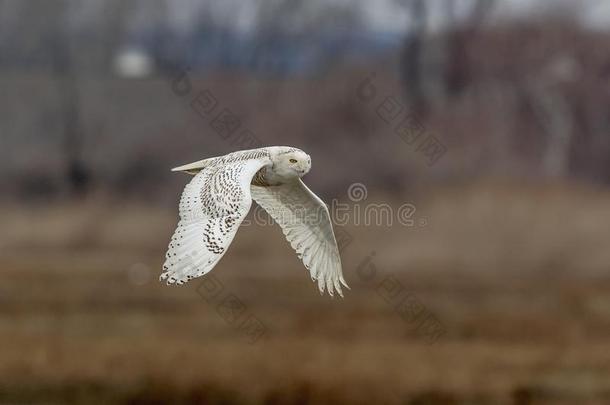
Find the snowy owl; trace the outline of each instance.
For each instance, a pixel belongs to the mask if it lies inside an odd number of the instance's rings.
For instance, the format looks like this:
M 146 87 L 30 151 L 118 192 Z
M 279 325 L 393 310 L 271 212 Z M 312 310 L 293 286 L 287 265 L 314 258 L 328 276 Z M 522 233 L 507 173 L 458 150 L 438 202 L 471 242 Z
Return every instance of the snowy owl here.
M 206 159 L 172 169 L 176 171 L 185 172 L 195 176 L 185 188 L 180 201 L 179 212 L 180 218 L 176 231 L 171 239 L 160 279 L 167 280 L 167 284 L 182 284 L 196 277 L 202 276 L 209 272 L 225 254 L 241 223 L 248 213 L 253 199 L 279 224 L 289 242 L 310 273 L 312 280 L 316 281 L 321 294 L 326 289 L 332 297 L 335 290 L 343 297 L 341 285 L 349 288 L 343 278 L 340 257 L 328 209 L 322 200 L 307 187 L 301 179 L 311 169 L 311 157 L 298 148 L 282 146 L 268 147 L 234 152 L 223 156 Z

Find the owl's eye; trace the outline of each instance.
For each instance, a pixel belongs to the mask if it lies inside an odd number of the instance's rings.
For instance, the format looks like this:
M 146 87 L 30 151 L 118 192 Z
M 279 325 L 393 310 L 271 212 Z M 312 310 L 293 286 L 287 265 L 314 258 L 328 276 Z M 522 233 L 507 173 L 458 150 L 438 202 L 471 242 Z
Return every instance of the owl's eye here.
M 297 160 L 295 159 L 289 159 L 289 162 L 292 163 L 297 163 Z

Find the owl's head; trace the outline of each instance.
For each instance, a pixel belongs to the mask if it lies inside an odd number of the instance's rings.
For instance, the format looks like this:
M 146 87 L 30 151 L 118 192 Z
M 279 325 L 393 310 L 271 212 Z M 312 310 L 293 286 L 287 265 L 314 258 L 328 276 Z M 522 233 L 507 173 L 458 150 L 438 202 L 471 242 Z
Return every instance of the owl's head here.
M 273 171 L 279 176 L 288 178 L 295 177 L 301 177 L 308 173 L 311 168 L 311 157 L 301 150 L 296 148 L 281 147 L 272 154 L 271 159 L 273 163 Z

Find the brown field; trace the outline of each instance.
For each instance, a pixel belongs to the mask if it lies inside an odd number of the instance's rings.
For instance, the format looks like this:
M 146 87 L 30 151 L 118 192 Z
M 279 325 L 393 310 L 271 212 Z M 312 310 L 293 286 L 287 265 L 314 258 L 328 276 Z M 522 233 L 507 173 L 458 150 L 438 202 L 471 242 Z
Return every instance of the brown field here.
M 140 205 L 90 201 L 41 207 L 4 206 L 0 212 L 0 274 L 0 403 L 16 404 L 105 403 L 225 403 L 305 404 L 312 403 L 502 404 L 604 404 L 610 402 L 610 249 L 606 248 L 610 235 L 610 192 L 578 185 L 481 185 L 457 189 L 431 190 L 415 202 L 426 226 L 346 227 L 353 240 L 343 251 L 344 268 L 351 287 L 344 300 L 320 297 L 277 227 L 248 226 L 241 229 L 229 252 L 211 274 L 223 285 L 217 296 L 205 292 L 199 279 L 183 287 L 166 287 L 157 281 L 165 246 L 175 222 L 175 211 Z M 443 333 L 435 340 L 428 337 L 413 312 L 411 321 L 396 310 L 398 300 L 379 292 L 391 282 L 398 282 L 419 312 L 436 317 Z M 251 314 L 263 324 L 265 334 L 257 341 L 239 326 Z M 364 261 L 373 251 L 374 278 L 363 278 Z M 234 297 L 240 305 L 238 312 L 225 312 L 226 297 Z M 370 196 L 368 201 L 381 202 L 382 197 Z

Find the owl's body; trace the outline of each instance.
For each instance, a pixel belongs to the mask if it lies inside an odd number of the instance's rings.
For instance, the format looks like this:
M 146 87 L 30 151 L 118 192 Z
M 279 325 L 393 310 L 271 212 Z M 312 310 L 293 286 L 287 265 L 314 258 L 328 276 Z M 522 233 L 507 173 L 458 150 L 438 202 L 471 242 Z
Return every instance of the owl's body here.
M 180 203 L 180 221 L 169 246 L 161 278 L 171 284 L 181 284 L 210 271 L 225 253 L 249 209 L 253 198 L 280 225 L 287 239 L 310 271 L 312 279 L 317 281 L 321 292 L 327 289 L 332 296 L 334 289 L 342 296 L 341 285 L 347 286 L 342 275 L 340 258 L 327 206 L 299 179 L 311 169 L 311 158 L 302 151 L 291 147 L 276 146 L 236 152 L 220 157 L 210 158 L 173 169 L 195 175 L 193 179 L 185 188 Z

